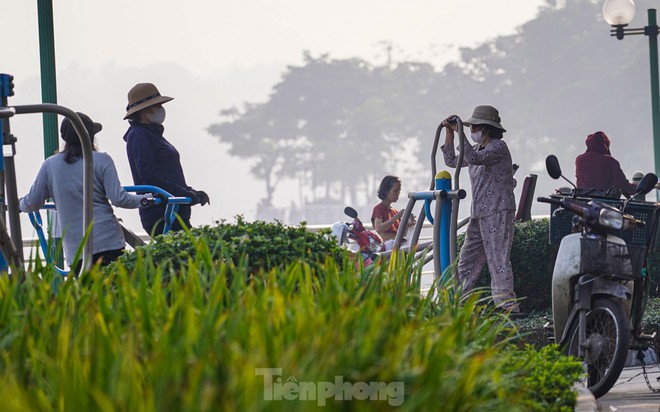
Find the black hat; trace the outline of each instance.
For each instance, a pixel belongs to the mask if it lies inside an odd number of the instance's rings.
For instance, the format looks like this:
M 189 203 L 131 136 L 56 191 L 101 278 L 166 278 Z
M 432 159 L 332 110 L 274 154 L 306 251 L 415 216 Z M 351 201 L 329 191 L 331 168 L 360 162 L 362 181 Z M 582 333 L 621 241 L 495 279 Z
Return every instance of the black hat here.
M 68 143 L 79 143 L 80 140 L 76 131 L 70 119 L 65 117 L 61 124 L 60 130 L 61 136 L 64 141 Z M 78 111 L 77 113 L 84 125 L 92 141 L 95 134 L 102 130 L 102 125 L 99 123 L 93 122 L 91 118 L 85 114 Z

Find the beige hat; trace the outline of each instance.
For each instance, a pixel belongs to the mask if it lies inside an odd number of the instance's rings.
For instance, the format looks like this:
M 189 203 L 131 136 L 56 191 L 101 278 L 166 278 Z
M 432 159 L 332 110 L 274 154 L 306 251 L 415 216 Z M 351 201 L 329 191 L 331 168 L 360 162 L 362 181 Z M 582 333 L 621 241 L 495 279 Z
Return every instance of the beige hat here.
M 162 96 L 156 87 L 156 86 L 151 83 L 139 83 L 132 88 L 128 93 L 128 104 L 126 108 L 127 112 L 124 119 L 126 119 L 133 114 L 141 110 L 151 106 L 164 103 L 173 100 L 173 97 Z
M 500 123 L 501 121 L 498 110 L 492 106 L 486 105 L 481 105 L 475 107 L 471 117 L 463 122 L 463 124 L 468 126 L 472 125 L 476 125 L 485 124 L 493 126 L 500 129 L 505 132 L 507 132 Z

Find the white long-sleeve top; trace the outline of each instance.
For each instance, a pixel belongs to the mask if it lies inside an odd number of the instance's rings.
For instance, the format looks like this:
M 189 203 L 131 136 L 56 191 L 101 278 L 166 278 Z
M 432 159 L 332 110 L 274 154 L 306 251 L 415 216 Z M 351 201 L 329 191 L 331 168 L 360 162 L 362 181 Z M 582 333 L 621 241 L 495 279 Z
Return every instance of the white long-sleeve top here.
M 40 209 L 48 198 L 52 198 L 57 209 L 60 227 L 63 238 L 63 248 L 66 261 L 70 266 L 82 241 L 85 231 L 83 227 L 83 163 L 82 158 L 71 164 L 66 163 L 62 154 L 55 154 L 44 161 L 28 194 L 20 200 L 19 209 L 24 212 L 31 212 Z M 138 208 L 144 195 L 134 195 L 127 192 L 121 186 L 113 160 L 107 153 L 93 152 L 93 254 L 105 251 L 120 249 L 126 245 L 122 230 L 111 205 L 123 208 Z

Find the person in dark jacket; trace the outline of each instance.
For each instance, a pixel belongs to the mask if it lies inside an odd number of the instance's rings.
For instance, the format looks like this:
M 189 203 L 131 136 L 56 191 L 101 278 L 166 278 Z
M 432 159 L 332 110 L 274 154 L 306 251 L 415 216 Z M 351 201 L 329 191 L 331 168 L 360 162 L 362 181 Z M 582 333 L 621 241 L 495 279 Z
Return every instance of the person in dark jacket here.
M 594 189 L 607 192 L 616 189 L 629 196 L 634 194 L 636 189 L 635 185 L 629 182 L 621 168 L 619 162 L 610 154 L 610 140 L 606 134 L 600 130 L 587 136 L 586 142 L 587 150 L 576 158 L 576 184 L 577 188 Z
M 208 195 L 203 191 L 195 190 L 186 183 L 178 152 L 174 146 L 163 137 L 164 129 L 165 111 L 162 104 L 174 99 L 172 97 L 162 96 L 153 83 L 138 83 L 128 93 L 128 103 L 124 119 L 129 121 L 129 127 L 124 136 L 130 166 L 135 185 L 150 185 L 157 186 L 175 196 L 188 197 L 192 198 L 192 205 L 198 204 L 203 205 L 210 203 Z M 153 237 L 163 232 L 165 204 L 140 210 L 140 218 L 144 230 Z M 179 205 L 178 214 L 186 227 L 190 227 L 191 205 Z M 184 228 L 177 219 L 172 226 L 172 230 L 180 230 Z

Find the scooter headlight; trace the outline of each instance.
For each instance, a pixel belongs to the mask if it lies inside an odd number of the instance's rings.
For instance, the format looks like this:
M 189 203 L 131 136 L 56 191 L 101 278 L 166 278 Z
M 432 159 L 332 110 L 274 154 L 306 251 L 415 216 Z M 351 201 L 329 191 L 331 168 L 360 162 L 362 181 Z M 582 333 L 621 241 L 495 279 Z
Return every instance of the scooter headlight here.
M 605 227 L 616 230 L 622 229 L 623 225 L 623 216 L 621 212 L 615 209 L 604 208 L 600 210 L 598 218 L 598 224 Z

